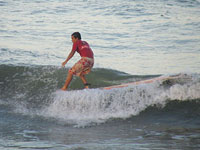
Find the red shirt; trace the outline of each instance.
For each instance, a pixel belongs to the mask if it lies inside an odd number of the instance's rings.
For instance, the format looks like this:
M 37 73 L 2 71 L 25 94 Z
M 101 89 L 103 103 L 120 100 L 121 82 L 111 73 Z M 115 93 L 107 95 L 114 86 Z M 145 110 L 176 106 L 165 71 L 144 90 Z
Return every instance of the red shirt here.
M 77 51 L 80 55 L 82 57 L 86 57 L 93 58 L 93 52 L 89 45 L 86 41 L 78 40 L 76 40 L 78 41 L 74 43 L 72 47 L 72 51 Z

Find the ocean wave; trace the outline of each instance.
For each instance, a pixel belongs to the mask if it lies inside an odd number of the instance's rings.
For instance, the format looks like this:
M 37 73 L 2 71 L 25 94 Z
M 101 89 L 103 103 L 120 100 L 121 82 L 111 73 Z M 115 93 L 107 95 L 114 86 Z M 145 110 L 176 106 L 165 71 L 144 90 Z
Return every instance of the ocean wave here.
M 56 91 L 54 94 L 54 100 L 45 110 L 44 115 L 53 117 L 72 123 L 80 125 L 84 125 L 90 123 L 101 123 L 113 118 L 120 118 L 125 119 L 139 114 L 146 109 L 152 106 L 156 106 L 162 108 L 168 103 L 173 100 L 184 101 L 196 100 L 196 99 L 200 98 L 200 83 L 193 82 L 193 79 L 187 83 L 179 80 L 173 81 L 177 83 L 166 83 L 162 83 L 158 81 L 154 83 L 148 84 L 135 85 L 123 88 L 119 88 L 110 90 L 95 89 L 74 91 L 65 92 L 61 91 Z
M 148 108 L 154 106 L 161 108 L 165 107 L 170 101 L 178 100 L 179 102 L 185 101 L 198 100 L 200 97 L 200 74 L 182 73 L 178 78 L 166 80 L 160 80 L 150 83 L 137 84 L 122 88 L 115 88 L 110 90 L 106 90 L 101 87 L 117 84 L 126 83 L 141 80 L 152 78 L 158 76 L 135 76 L 113 70 L 99 68 L 95 68 L 88 78 L 93 85 L 93 89 L 84 89 L 80 79 L 75 77 L 68 92 L 59 90 L 65 79 L 67 73 L 67 69 L 65 69 L 53 66 L 15 66 L 1 65 L 2 74 L 0 79 L 1 87 L 1 104 L 4 102 L 9 105 L 13 105 L 13 110 L 20 113 L 24 113 L 30 115 L 37 115 L 49 118 L 55 118 L 65 122 L 68 124 L 73 124 L 79 126 L 85 126 L 94 123 L 96 124 L 104 122 L 114 118 L 126 119 L 139 114 Z

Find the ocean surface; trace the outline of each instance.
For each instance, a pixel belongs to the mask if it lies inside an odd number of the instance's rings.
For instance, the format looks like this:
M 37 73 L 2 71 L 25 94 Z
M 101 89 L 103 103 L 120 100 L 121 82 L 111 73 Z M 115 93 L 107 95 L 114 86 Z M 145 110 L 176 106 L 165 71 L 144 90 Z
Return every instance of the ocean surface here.
M 0 0 L 0 150 L 159 150 L 200 150 L 200 0 L 194 0 L 77 0 Z M 89 43 L 95 55 L 95 64 L 91 73 L 85 77 L 92 85 L 90 89 L 85 89 L 79 78 L 74 77 L 68 91 L 64 92 L 60 90 L 65 80 L 68 70 L 80 57 L 77 53 L 63 69 L 60 64 L 65 60 L 72 47 L 71 34 L 77 31 L 81 32 L 82 38 Z M 146 83 L 108 90 L 101 89 L 108 86 L 160 77 L 177 76 L 177 78 Z

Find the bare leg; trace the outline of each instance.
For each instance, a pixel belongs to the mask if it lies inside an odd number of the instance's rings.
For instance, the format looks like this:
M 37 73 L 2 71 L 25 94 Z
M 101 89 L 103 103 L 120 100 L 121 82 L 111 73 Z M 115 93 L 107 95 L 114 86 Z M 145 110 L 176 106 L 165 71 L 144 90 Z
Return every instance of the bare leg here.
M 72 79 L 73 75 L 74 74 L 68 73 L 64 86 L 60 89 L 63 90 L 67 90 L 68 87 Z
M 84 75 L 81 75 L 80 77 L 84 85 L 85 84 L 87 83 L 86 79 Z M 88 89 L 90 87 L 86 86 L 84 87 Z

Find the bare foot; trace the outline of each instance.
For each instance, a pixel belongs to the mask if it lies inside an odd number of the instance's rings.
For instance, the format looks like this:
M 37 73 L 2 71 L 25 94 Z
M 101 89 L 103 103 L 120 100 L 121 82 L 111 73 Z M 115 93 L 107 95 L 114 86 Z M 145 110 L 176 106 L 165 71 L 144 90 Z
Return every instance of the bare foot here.
M 64 85 L 61 89 L 61 90 L 66 91 L 67 89 Z

